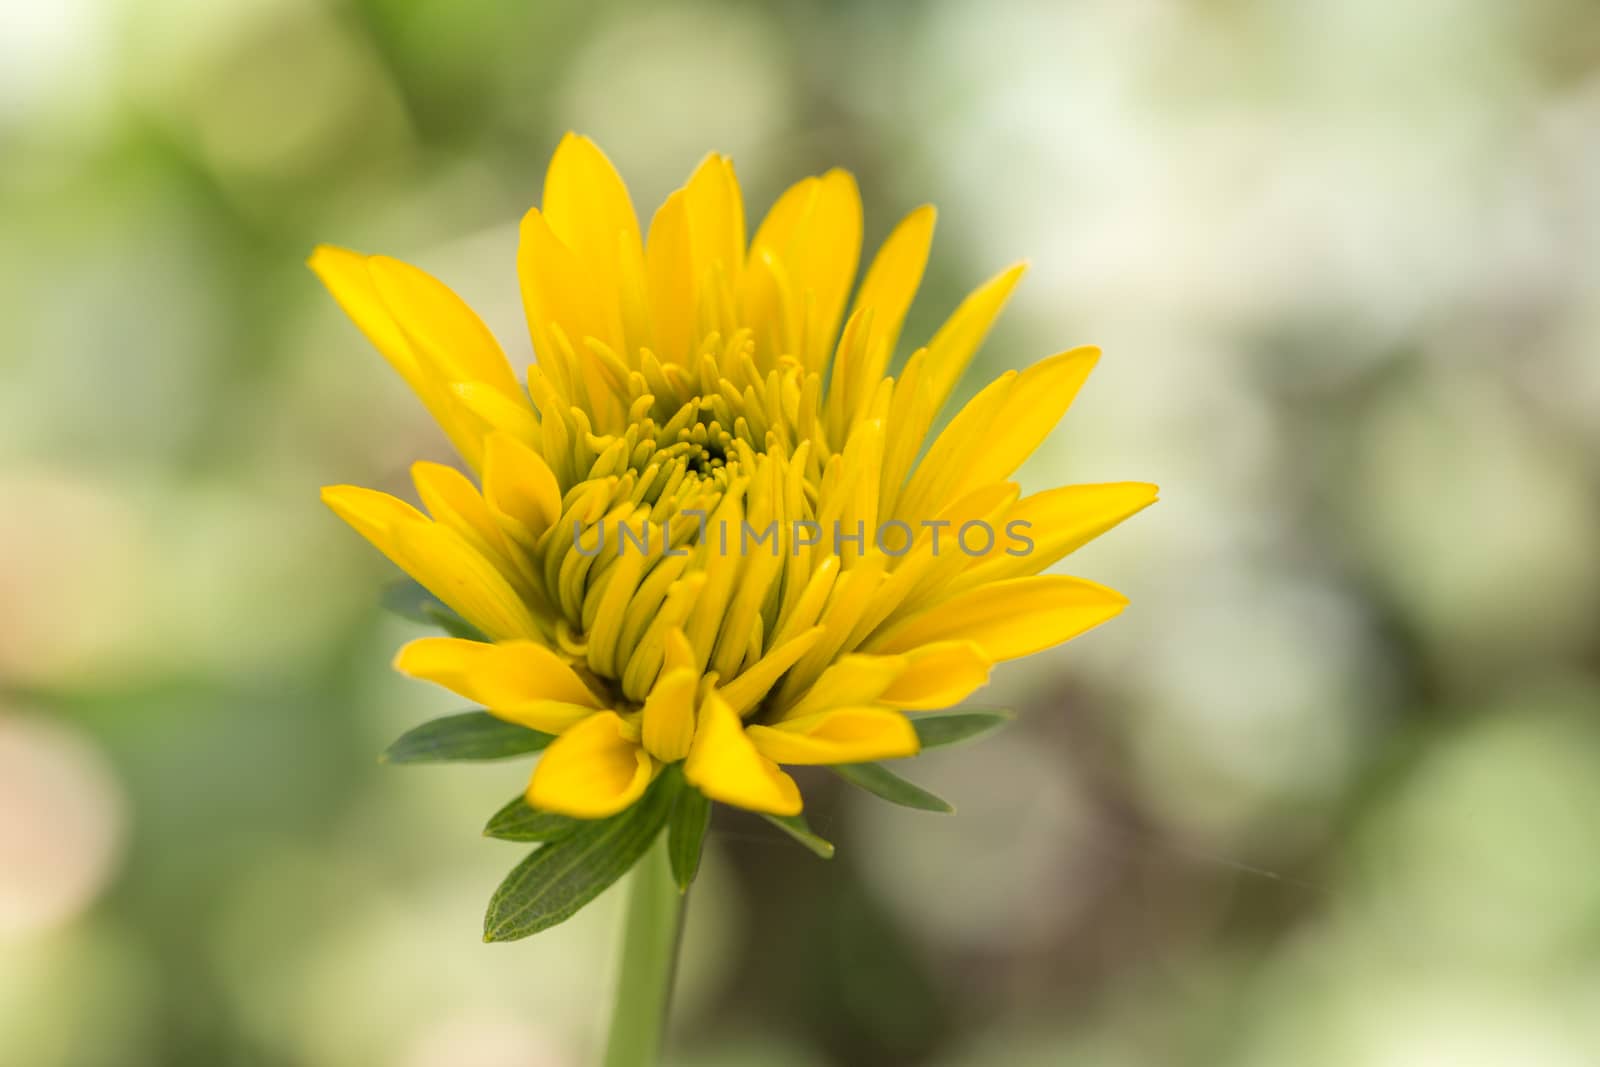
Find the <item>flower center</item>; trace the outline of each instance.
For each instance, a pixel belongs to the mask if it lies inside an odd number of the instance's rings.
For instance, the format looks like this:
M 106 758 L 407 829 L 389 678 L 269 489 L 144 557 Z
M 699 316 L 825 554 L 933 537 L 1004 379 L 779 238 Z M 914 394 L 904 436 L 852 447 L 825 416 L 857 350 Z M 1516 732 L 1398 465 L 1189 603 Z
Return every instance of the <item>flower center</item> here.
M 638 353 L 636 368 L 591 365 L 583 387 L 591 404 L 541 404 L 542 419 L 562 419 L 570 449 L 546 448 L 546 455 L 570 463 L 562 519 L 538 547 L 543 588 L 530 591 L 557 620 L 562 649 L 618 696 L 617 708 L 639 705 L 662 666 L 666 635 L 680 627 L 693 645 L 695 670 L 729 679 L 757 660 L 783 630 L 784 607 L 797 601 L 811 573 L 811 550 L 795 544 L 797 523 L 814 523 L 824 472 L 839 465 L 821 436 L 819 375 L 782 356 L 759 368 L 752 331 L 741 329 L 725 340 L 714 333 L 703 339 L 694 359 L 663 363 L 646 350 Z M 605 403 L 592 403 L 601 383 L 611 389 Z
M 698 451 L 692 455 L 688 462 L 691 469 L 701 475 L 709 475 L 713 472 L 726 466 L 728 459 L 725 443 L 727 436 L 718 424 L 712 423 L 708 428 L 715 436 L 708 442 L 698 447 Z

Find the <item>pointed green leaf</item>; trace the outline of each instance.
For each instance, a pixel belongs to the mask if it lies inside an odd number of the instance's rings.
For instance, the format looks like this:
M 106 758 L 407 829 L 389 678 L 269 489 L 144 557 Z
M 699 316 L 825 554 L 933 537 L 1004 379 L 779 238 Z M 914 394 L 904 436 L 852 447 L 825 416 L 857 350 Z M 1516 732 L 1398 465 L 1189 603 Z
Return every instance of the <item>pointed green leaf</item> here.
M 876 763 L 833 765 L 829 769 L 850 783 L 893 803 L 918 810 L 949 814 L 954 812 L 954 807 L 941 798 L 898 776 Z
M 1015 712 L 999 709 L 963 709 L 954 711 L 920 714 L 914 713 L 909 716 L 923 750 L 955 744 L 983 736 L 1014 720 Z
M 471 711 L 448 716 L 425 723 L 405 733 L 386 750 L 381 759 L 389 763 L 404 763 L 495 760 L 540 751 L 554 740 L 553 736 L 501 720 L 484 711 Z
M 455 613 L 414 580 L 402 579 L 386 586 L 381 597 L 382 606 L 392 613 L 419 623 L 440 628 L 451 636 L 480 641 L 486 640 L 483 634 Z
M 711 818 L 711 803 L 698 789 L 686 785 L 681 791 L 668 823 L 669 835 L 668 851 L 673 877 L 681 892 L 686 892 L 698 872 L 704 839 Z
M 482 831 L 485 836 L 502 840 L 521 842 L 547 842 L 556 840 L 584 826 L 586 821 L 550 812 L 539 811 L 529 806 L 522 795 L 518 795 L 492 816 Z
M 485 917 L 484 940 L 491 942 L 517 940 L 565 921 L 621 877 L 643 856 L 662 828 L 676 795 L 676 778 L 663 775 L 628 810 L 606 819 L 589 821 L 554 842 L 541 846 L 509 873 L 492 897 Z
M 824 859 L 832 859 L 835 851 L 834 845 L 811 831 L 803 815 L 783 816 L 763 814 L 763 818 L 779 828 L 816 855 Z

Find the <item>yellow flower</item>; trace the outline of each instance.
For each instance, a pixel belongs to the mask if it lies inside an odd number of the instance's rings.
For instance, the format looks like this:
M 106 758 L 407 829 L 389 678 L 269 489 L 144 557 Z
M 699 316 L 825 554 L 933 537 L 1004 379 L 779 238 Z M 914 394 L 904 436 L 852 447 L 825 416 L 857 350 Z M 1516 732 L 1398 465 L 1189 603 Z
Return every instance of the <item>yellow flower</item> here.
M 851 302 L 861 244 L 862 208 L 854 178 L 838 169 L 790 187 L 747 242 L 740 190 L 730 161 L 710 155 L 641 231 L 623 181 L 592 141 L 568 134 L 549 165 L 542 204 L 522 220 L 517 268 L 537 361 L 522 384 L 481 320 L 441 282 L 401 261 L 322 246 L 309 261 L 336 299 L 427 406 L 475 476 L 423 461 L 411 471 L 426 513 L 380 492 L 347 485 L 323 490 L 330 507 L 485 638 L 421 638 L 400 650 L 397 669 L 447 687 L 508 721 L 558 736 L 538 761 L 526 795 L 530 806 L 583 819 L 609 816 L 634 803 L 664 766 L 681 761 L 684 778 L 711 799 L 774 815 L 798 814 L 803 799 L 783 765 L 846 764 L 914 755 L 919 746 L 908 714 L 953 706 L 986 682 L 993 664 L 1057 645 L 1121 612 L 1125 598 L 1089 581 L 1039 572 L 1156 499 L 1156 488 L 1143 482 L 1069 486 L 1023 497 L 1010 477 L 1065 412 L 1099 354 L 1076 348 L 989 383 L 923 449 L 940 412 L 1023 271 L 1013 266 L 973 292 L 895 378 L 885 376 L 930 250 L 934 209 L 917 208 L 887 237 Z

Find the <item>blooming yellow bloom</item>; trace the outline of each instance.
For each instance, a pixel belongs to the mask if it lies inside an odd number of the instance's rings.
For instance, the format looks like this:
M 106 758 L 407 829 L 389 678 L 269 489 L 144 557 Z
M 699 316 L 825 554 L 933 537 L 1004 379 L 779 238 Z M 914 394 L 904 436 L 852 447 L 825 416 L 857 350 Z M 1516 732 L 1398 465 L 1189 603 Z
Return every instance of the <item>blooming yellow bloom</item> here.
M 530 806 L 580 818 L 606 817 L 634 803 L 664 766 L 681 761 L 684 778 L 711 799 L 774 815 L 798 814 L 803 800 L 783 765 L 855 763 L 914 755 L 919 741 L 907 714 L 954 706 L 987 681 L 992 665 L 1061 643 L 1121 612 L 1125 598 L 1089 581 L 1039 572 L 1156 499 L 1144 482 L 1070 486 L 1023 497 L 1010 477 L 1065 412 L 1099 355 L 1076 348 L 989 383 L 923 449 L 940 412 L 1023 271 L 1013 266 L 973 292 L 895 378 L 885 376 L 931 245 L 934 209 L 917 208 L 887 237 L 851 301 L 861 244 L 862 208 L 854 178 L 838 169 L 789 188 L 747 242 L 741 194 L 730 161 L 713 154 L 660 206 L 643 236 L 623 181 L 592 141 L 568 134 L 549 165 L 542 204 L 522 220 L 517 266 L 536 358 L 523 385 L 481 320 L 441 282 L 401 261 L 322 246 L 309 261 L 336 299 L 428 407 L 477 479 L 440 464 L 418 462 L 411 471 L 426 513 L 384 493 L 347 485 L 323 490 L 328 505 L 485 638 L 422 638 L 400 650 L 397 669 L 447 687 L 510 722 L 558 735 L 539 760 L 526 793 Z

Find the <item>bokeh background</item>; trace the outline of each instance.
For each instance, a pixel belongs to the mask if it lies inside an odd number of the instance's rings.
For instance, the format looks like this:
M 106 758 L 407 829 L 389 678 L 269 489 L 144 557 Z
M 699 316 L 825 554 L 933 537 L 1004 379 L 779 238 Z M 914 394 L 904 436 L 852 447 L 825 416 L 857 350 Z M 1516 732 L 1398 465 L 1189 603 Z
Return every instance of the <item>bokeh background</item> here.
M 1108 353 L 1067 422 L 1024 472 L 1024 488 L 1133 478 L 1161 483 L 1164 502 L 1067 563 L 1132 595 L 1115 624 L 1003 671 L 981 701 L 1021 711 L 1010 732 L 922 760 L 911 774 L 958 804 L 957 818 L 913 814 L 809 780 L 813 825 L 841 846 L 827 865 L 747 817 L 719 818 L 693 906 L 672 1042 L 680 1065 L 1579 1067 L 1600 1063 L 1600 14 L 1590 0 L 1085 0 L 1081 2 L 528 4 L 385 0 L 5 0 L 0 16 L 0 1058 L 5 1067 L 557 1067 L 590 1063 L 604 1022 L 619 911 L 615 892 L 564 927 L 511 947 L 479 943 L 482 906 L 519 847 L 479 838 L 480 822 L 519 787 L 525 766 L 380 768 L 373 757 L 397 732 L 456 704 L 387 672 L 389 653 L 416 631 L 375 608 L 388 566 L 316 502 L 324 482 L 401 486 L 411 459 L 448 453 L 421 410 L 302 266 L 322 239 L 418 261 L 474 302 L 514 354 L 528 353 L 513 277 L 515 228 L 564 129 L 596 136 L 648 212 L 710 148 L 734 155 L 755 215 L 793 178 L 843 164 L 861 178 L 871 244 L 920 201 L 942 208 L 930 273 L 906 336 L 926 337 L 964 291 L 1021 255 L 1034 267 L 967 385 L 1080 342 Z

